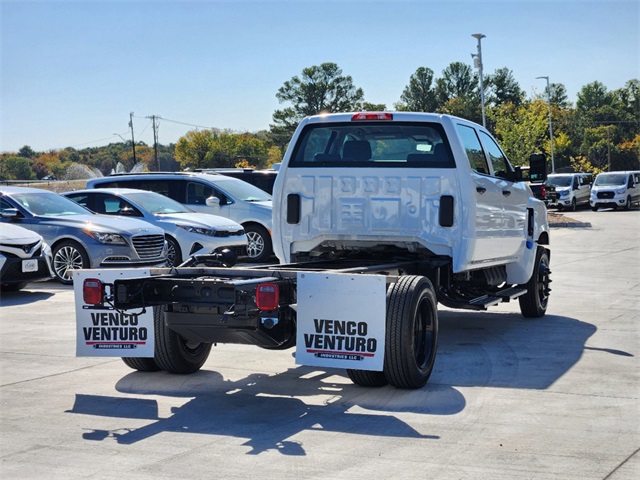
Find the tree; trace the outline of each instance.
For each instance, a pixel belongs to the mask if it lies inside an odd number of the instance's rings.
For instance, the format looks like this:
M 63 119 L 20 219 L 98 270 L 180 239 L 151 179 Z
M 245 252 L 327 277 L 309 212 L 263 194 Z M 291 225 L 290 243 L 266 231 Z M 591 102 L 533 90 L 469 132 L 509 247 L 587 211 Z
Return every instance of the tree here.
M 270 127 L 275 134 L 291 135 L 299 122 L 304 117 L 324 112 L 329 113 L 346 112 L 362 109 L 364 95 L 363 90 L 355 87 L 351 76 L 344 76 L 342 70 L 334 63 L 324 63 L 318 66 L 314 66 L 303 69 L 301 77 L 295 76 L 284 84 L 278 91 L 276 96 L 280 103 L 290 102 L 291 106 L 281 110 L 276 110 L 273 115 L 274 124 Z
M 214 130 L 204 130 L 202 131 L 190 131 L 178 140 L 175 149 L 175 158 L 183 168 L 203 168 L 211 157 L 210 153 L 212 149 L 212 145 L 214 141 Z
M 374 112 L 378 112 L 387 110 L 386 105 L 384 104 L 375 104 L 367 102 L 363 102 L 362 107 L 362 111 Z
M 563 84 L 559 83 L 550 83 L 549 87 L 550 91 L 550 99 L 551 105 L 556 107 L 560 109 L 567 109 L 571 107 L 571 103 L 568 98 L 566 88 Z
M 30 159 L 18 156 L 10 156 L 3 159 L 0 168 L 0 172 L 2 172 L 2 176 L 7 180 L 34 180 L 36 177 L 31 167 L 32 162 Z
M 437 80 L 435 93 L 439 112 L 459 116 L 478 123 L 482 120 L 480 96 L 478 90 L 478 78 L 472 71 L 471 67 L 461 62 L 453 62 L 443 72 L 443 76 Z
M 394 105 L 396 109 L 402 111 L 429 112 L 435 112 L 438 105 L 436 99 L 434 80 L 434 73 L 429 67 L 419 67 L 414 74 L 412 74 L 409 80 L 409 84 L 405 88 L 400 98 L 399 102 Z
M 19 150 L 18 155 L 20 157 L 32 159 L 36 157 L 37 156 L 36 152 L 33 151 L 30 146 L 25 145 Z
M 512 71 L 505 67 L 495 71 L 494 74 L 488 75 L 486 78 L 485 88 L 488 89 L 487 100 L 487 105 L 499 106 L 506 102 L 510 102 L 516 106 L 520 106 L 525 98 L 525 94 L 513 76 Z

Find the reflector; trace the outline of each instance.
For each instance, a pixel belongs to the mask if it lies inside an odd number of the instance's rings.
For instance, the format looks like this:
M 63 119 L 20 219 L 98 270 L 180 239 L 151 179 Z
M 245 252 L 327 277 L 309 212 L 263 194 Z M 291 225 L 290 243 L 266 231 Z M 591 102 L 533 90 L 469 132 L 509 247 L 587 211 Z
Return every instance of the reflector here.
M 103 299 L 103 283 L 98 279 L 90 278 L 84 280 L 83 285 L 83 299 L 86 304 L 97 305 L 102 303 Z

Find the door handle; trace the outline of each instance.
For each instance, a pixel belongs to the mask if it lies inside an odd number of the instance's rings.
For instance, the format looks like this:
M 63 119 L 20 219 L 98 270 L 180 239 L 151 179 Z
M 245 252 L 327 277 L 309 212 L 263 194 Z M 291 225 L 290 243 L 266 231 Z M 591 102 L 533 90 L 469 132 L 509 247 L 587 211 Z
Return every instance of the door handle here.
M 511 195 L 511 191 L 507 190 L 503 190 L 502 192 L 503 196 L 507 197 Z
M 476 187 L 476 191 L 481 194 L 485 193 L 486 192 L 486 188 L 482 187 L 478 187 L 480 186 Z

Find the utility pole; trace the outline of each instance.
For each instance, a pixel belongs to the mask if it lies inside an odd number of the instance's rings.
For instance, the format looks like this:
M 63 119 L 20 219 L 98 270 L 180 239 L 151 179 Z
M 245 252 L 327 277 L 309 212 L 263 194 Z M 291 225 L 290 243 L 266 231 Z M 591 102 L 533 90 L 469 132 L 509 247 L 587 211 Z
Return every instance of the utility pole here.
M 481 99 L 482 121 L 483 127 L 486 128 L 485 109 L 484 89 L 483 74 L 483 67 L 481 45 L 481 39 L 486 37 L 484 34 L 478 33 L 471 36 L 477 39 L 477 54 L 471 56 L 475 58 L 474 63 L 475 67 L 479 69 L 480 93 Z
M 152 120 L 152 124 L 154 139 L 154 155 L 156 166 L 157 171 L 160 171 L 160 167 L 158 155 L 158 149 L 157 145 L 158 141 L 158 134 L 157 132 L 158 126 L 156 123 L 156 119 L 162 118 L 155 115 L 152 115 L 145 118 L 151 118 Z
M 137 162 L 136 158 L 135 145 L 134 133 L 133 122 L 133 117 L 134 113 L 130 111 L 130 119 L 129 126 L 131 130 L 132 144 L 133 152 L 133 156 L 134 166 Z

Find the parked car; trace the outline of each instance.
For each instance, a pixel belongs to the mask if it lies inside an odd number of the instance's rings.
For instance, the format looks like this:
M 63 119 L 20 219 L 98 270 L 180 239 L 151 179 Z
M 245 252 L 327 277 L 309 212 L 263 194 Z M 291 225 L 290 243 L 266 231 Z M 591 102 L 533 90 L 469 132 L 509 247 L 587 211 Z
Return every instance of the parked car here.
M 608 172 L 598 174 L 593 185 L 590 198 L 590 204 L 593 211 L 597 211 L 598 208 L 611 207 L 615 208 L 622 207 L 628 210 L 634 205 L 640 204 L 640 171 L 622 171 L 618 172 Z
M 244 227 L 248 239 L 247 254 L 250 261 L 266 262 L 273 254 L 271 233 L 272 219 L 272 197 L 264 191 L 238 179 L 215 173 L 204 173 L 184 172 L 168 173 L 159 173 L 116 174 L 87 180 L 86 189 L 110 187 L 142 189 L 160 193 L 181 203 L 197 212 L 213 214 L 229 218 L 239 223 Z
M 247 244 L 247 240 L 243 227 L 235 221 L 219 216 L 194 212 L 178 202 L 155 192 L 123 188 L 105 188 L 68 192 L 63 195 L 96 213 L 135 217 L 161 228 L 165 231 L 168 248 L 167 259 L 168 266 L 179 265 L 185 259 L 193 255 L 210 253 L 227 248 L 238 254 L 244 253 Z
M 582 206 L 589 205 L 591 186 L 593 179 L 592 174 L 580 173 L 562 173 L 560 174 L 552 174 L 548 176 L 546 183 L 547 185 L 555 187 L 555 191 L 557 195 L 557 199 L 553 201 L 549 202 L 549 206 L 556 206 L 558 210 L 567 209 L 575 211 L 578 206 Z
M 263 190 L 271 195 L 273 194 L 273 187 L 278 171 L 266 169 L 263 170 L 235 168 L 236 169 L 197 169 L 196 172 L 209 173 L 216 173 L 236 178 L 251 184 Z
M 0 226 L 0 291 L 17 291 L 25 287 L 28 283 L 46 280 L 53 278 L 54 274 L 52 270 L 52 255 L 51 248 L 46 244 L 41 236 L 34 232 L 16 225 L 3 223 Z
M 0 222 L 22 226 L 39 234 L 52 249 L 53 269 L 56 278 L 64 284 L 72 284 L 72 270 L 86 268 L 156 266 L 165 265 L 167 252 L 164 230 L 138 219 L 118 218 L 96 214 L 57 193 L 35 188 L 0 186 Z

